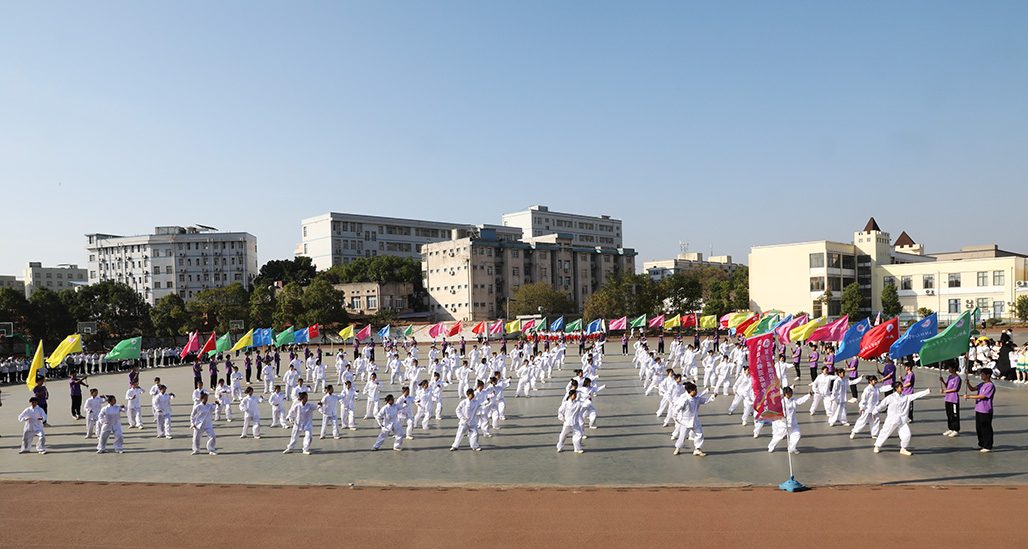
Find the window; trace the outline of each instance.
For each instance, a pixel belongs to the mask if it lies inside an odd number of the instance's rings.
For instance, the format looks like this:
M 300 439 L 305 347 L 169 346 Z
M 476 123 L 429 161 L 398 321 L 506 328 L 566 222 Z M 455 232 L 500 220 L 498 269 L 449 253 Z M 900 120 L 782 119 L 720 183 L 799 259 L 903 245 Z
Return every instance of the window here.
M 823 268 L 825 265 L 825 259 L 824 254 L 815 253 L 809 255 L 809 264 L 810 268 Z
M 987 298 L 978 298 L 976 304 L 979 309 L 983 312 L 987 310 L 989 305 L 989 299 Z
M 961 273 L 948 273 L 948 288 L 957 288 L 961 287 Z
M 1005 286 L 1005 275 L 1004 271 L 993 271 L 993 286 Z
M 1005 303 L 1002 301 L 993 301 L 993 318 L 1002 318 L 1003 316 Z
M 810 292 L 817 292 L 824 291 L 825 287 L 825 279 L 822 277 L 810 277 Z
M 377 296 L 367 296 L 367 308 L 370 309 L 377 309 L 378 307 L 377 300 Z
M 855 256 L 843 255 L 842 258 L 842 269 L 855 269 Z
M 883 287 L 890 285 L 895 285 L 895 278 L 890 276 L 885 276 L 887 277 L 883 277 Z
M 520 271 L 519 267 L 513 267 L 512 270 L 512 275 L 515 276 L 520 276 Z
M 902 276 L 901 281 L 900 290 L 913 290 L 912 283 L 912 276 Z
M 157 280 L 154 284 L 154 288 L 156 289 L 160 289 L 161 287 L 161 283 L 158 281 Z
M 836 253 L 828 253 L 828 267 L 833 268 L 840 268 L 841 264 L 841 259 L 840 254 Z
M 818 301 L 814 301 L 812 304 L 812 313 L 814 318 L 822 316 L 822 302 Z
M 513 249 L 511 253 L 512 258 L 519 258 L 520 256 L 520 251 L 516 249 Z
M 307 237 L 307 226 L 303 226 L 303 237 Z
M 923 275 L 923 289 L 934 289 L 935 285 L 934 275 Z
M 396 309 L 403 309 L 404 307 L 404 297 L 402 296 L 396 296 L 394 300 L 395 304 Z
M 350 308 L 353 309 L 360 309 L 361 307 L 361 298 L 358 296 L 354 296 L 350 298 Z
M 304 243 L 303 247 L 305 256 L 307 253 L 308 255 L 308 244 Z
M 541 268 L 540 269 L 540 276 L 544 278 L 547 277 L 547 268 L 543 267 Z
M 988 286 L 988 272 L 977 272 L 977 286 L 981 287 Z

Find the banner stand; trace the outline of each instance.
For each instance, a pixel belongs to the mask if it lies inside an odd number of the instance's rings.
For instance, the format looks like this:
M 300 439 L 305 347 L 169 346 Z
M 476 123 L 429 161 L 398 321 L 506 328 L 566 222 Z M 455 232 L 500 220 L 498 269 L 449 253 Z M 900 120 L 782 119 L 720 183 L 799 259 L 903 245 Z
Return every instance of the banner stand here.
M 794 475 L 792 459 L 792 452 L 787 451 L 790 477 L 787 481 L 779 485 L 779 489 L 790 492 L 797 492 L 806 491 L 810 489 L 794 479 Z M 789 437 L 787 436 L 791 434 L 791 427 L 787 426 L 787 435 L 786 440 L 787 442 Z

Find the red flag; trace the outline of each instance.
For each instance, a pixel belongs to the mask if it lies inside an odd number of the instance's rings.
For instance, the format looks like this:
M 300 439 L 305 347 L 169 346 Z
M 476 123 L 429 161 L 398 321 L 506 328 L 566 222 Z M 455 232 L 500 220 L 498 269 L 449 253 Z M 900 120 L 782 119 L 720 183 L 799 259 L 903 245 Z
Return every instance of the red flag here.
M 521 322 L 520 329 L 521 332 L 526 333 L 535 326 L 535 319 L 529 319 Z
M 472 329 L 472 333 L 477 334 L 482 334 L 484 333 L 486 329 L 486 325 L 484 321 L 483 321 L 479 323 Z
M 360 330 L 355 336 L 358 341 L 371 337 L 371 325 L 369 324 Z
M 899 337 L 898 321 L 897 317 L 890 320 L 871 329 L 866 332 L 861 341 L 859 354 L 860 358 L 868 359 L 880 356 L 888 352 L 890 347 Z
M 726 329 L 728 328 L 729 321 L 731 316 L 731 312 L 721 317 L 719 323 L 720 327 Z
M 314 324 L 308 328 L 308 338 L 311 339 L 315 339 L 313 338 L 319 337 L 319 331 L 318 324 Z
M 693 314 L 683 315 L 681 317 L 681 323 L 682 327 L 693 327 L 697 326 L 697 316 L 694 312 Z
M 429 336 L 433 339 L 437 337 L 442 334 L 443 327 L 442 323 L 438 323 L 429 328 L 428 332 Z
M 447 333 L 447 337 L 452 337 L 457 335 L 463 330 L 462 325 L 462 321 L 459 321 L 453 325 Z
M 489 334 L 493 335 L 502 334 L 504 329 L 504 324 L 503 320 L 498 320 L 493 324 L 489 326 L 488 331 L 489 329 Z
M 744 333 L 746 329 L 754 323 L 760 320 L 760 315 L 755 314 L 736 327 L 736 333 L 740 334 Z
M 216 333 L 213 331 L 210 337 L 199 351 L 198 356 L 202 356 L 207 352 L 216 350 Z
M 746 344 L 749 351 L 749 368 L 755 397 L 753 403 L 756 420 L 770 420 L 781 419 L 784 415 L 780 382 L 774 363 L 774 334 L 769 333 L 764 335 L 747 339 Z
M 191 351 L 195 351 L 199 349 L 198 336 L 198 332 L 193 332 L 195 333 L 190 334 L 189 339 L 186 345 L 182 350 L 180 354 L 180 358 L 185 358 Z

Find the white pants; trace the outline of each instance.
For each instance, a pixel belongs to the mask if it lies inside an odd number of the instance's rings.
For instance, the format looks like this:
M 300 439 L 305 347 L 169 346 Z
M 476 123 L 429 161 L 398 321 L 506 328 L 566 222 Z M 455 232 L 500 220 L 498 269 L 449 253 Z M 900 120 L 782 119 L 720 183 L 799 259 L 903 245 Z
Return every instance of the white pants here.
M 379 408 L 379 403 L 377 398 L 373 400 L 369 398 L 367 402 L 366 409 L 365 420 L 378 414 Z
M 339 436 L 339 418 L 334 415 L 330 416 L 325 414 L 322 418 L 322 422 L 320 434 L 321 437 L 325 437 L 328 426 L 331 426 L 332 436 L 338 438 Z
M 423 429 L 428 429 L 428 424 L 430 417 L 430 412 L 429 403 L 424 405 L 419 405 L 417 409 L 413 418 L 413 423 L 416 424 L 420 421 Z
M 393 369 L 390 375 L 390 384 L 394 384 L 398 380 L 401 385 L 404 382 L 402 372 L 399 368 L 395 368 L 397 369 Z
M 709 380 L 711 377 L 712 372 L 713 374 L 713 369 L 711 368 L 704 368 L 703 379 L 703 385 L 704 387 L 709 386 Z
M 325 391 L 326 380 L 324 376 L 320 376 L 315 378 L 314 383 L 312 389 L 313 392 L 319 392 L 318 387 L 321 386 L 321 392 Z
M 294 424 L 290 440 L 286 449 L 289 450 L 295 449 L 294 448 L 302 431 L 303 433 L 302 451 L 309 452 L 312 438 L 312 433 L 310 428 L 302 428 L 299 424 Z
M 351 429 L 355 428 L 354 415 L 355 417 L 354 406 L 348 406 L 344 404 L 341 408 L 342 412 L 342 420 L 346 423 L 347 428 Z
M 836 423 L 848 423 L 847 414 L 847 405 L 846 396 L 844 395 L 837 401 L 830 401 L 828 407 L 830 412 L 828 421 L 829 425 L 833 425 Z
M 564 424 L 558 439 L 556 447 L 558 451 L 563 449 L 568 434 L 572 434 L 572 441 L 574 449 L 577 452 L 582 450 L 581 445 L 581 441 L 584 433 L 582 429 L 573 425 Z
M 114 427 L 108 424 L 106 424 L 101 427 L 97 449 L 100 451 L 105 451 L 106 449 L 108 439 L 113 432 L 114 436 L 114 443 L 113 443 L 115 450 L 122 450 L 123 444 L 123 436 L 120 424 Z
M 237 384 L 233 384 L 231 387 L 231 394 L 232 400 L 241 400 L 242 396 L 242 389 L 241 385 Z
M 523 393 L 527 398 L 530 385 L 530 380 L 525 378 L 520 378 L 518 382 L 517 388 L 515 394 L 516 395 Z
M 795 427 L 788 429 L 785 420 L 776 420 L 772 422 L 772 439 L 768 446 L 768 451 L 772 452 L 780 441 L 788 436 L 788 450 L 792 452 L 796 451 L 798 443 L 801 438 L 801 433 L 799 429 Z
M 870 421 L 870 433 L 872 437 L 877 437 L 880 431 L 881 425 L 880 415 L 866 410 L 861 412 L 851 432 L 855 434 L 859 433 Z
M 478 441 L 478 428 L 473 418 L 470 422 L 460 422 L 457 431 L 452 448 L 458 448 L 465 434 L 468 435 L 470 445 L 472 449 L 479 448 Z
M 224 401 L 216 406 L 215 411 L 215 420 L 220 420 L 223 412 L 227 420 L 232 420 L 232 407 L 230 401 Z
M 824 396 L 816 393 L 813 393 L 811 400 L 811 405 L 809 411 L 811 416 L 815 415 L 818 405 L 824 401 Z M 826 411 L 827 413 L 827 406 Z
M 378 437 L 373 447 L 377 449 L 381 447 L 382 443 L 391 435 L 394 437 L 393 448 L 397 449 L 401 448 L 404 434 L 401 423 L 398 422 L 394 425 L 386 426 L 382 426 Z
M 733 413 L 740 403 L 744 404 L 742 412 L 742 419 L 745 420 L 753 415 L 753 402 L 745 397 L 745 394 L 741 393 L 737 393 L 734 397 L 732 402 L 728 409 L 729 414 Z
M 87 414 L 86 421 L 86 433 L 85 438 L 89 438 L 90 436 L 99 437 L 99 427 L 96 415 L 91 415 Z
M 137 406 L 128 406 L 126 410 L 127 414 L 127 419 L 130 427 L 142 427 L 141 412 L 141 407 Z
M 287 427 L 284 408 L 281 404 L 276 406 L 272 406 L 272 418 L 270 426 L 273 427 L 278 426 Z
M 254 417 L 247 413 L 244 413 L 242 429 L 241 435 L 245 436 L 248 428 L 249 428 L 252 421 L 252 434 L 255 438 L 260 436 L 260 421 L 259 417 Z
M 273 392 L 274 379 L 270 376 L 264 378 L 264 385 L 263 394 L 267 394 Z
M 194 425 L 193 429 L 192 442 L 192 451 L 196 452 L 200 451 L 201 446 L 200 445 L 203 434 L 207 433 L 207 441 L 206 448 L 208 452 L 216 452 L 215 446 L 216 438 L 213 427 L 196 428 Z
M 900 441 L 900 448 L 908 448 L 911 438 L 911 431 L 907 423 L 907 417 L 893 419 L 890 415 L 884 423 L 874 445 L 880 448 L 894 431 L 898 430 Z
M 157 414 L 157 437 L 170 437 L 170 414 L 165 414 L 158 411 Z
M 590 400 L 589 403 L 583 410 L 583 417 L 588 419 L 588 424 L 590 427 L 594 425 L 597 416 L 597 412 L 594 406 Z
M 41 452 L 45 451 L 45 436 L 44 432 L 41 428 L 37 430 L 31 429 L 23 431 L 21 451 L 28 451 L 31 445 L 32 439 L 38 436 L 37 445 L 37 451 Z
M 676 429 L 678 433 L 678 437 L 675 444 L 675 449 L 680 449 L 684 446 L 684 441 L 688 438 L 692 440 L 695 450 L 701 450 L 704 440 L 704 435 L 701 425 L 697 424 L 692 428 L 687 428 L 681 425 Z

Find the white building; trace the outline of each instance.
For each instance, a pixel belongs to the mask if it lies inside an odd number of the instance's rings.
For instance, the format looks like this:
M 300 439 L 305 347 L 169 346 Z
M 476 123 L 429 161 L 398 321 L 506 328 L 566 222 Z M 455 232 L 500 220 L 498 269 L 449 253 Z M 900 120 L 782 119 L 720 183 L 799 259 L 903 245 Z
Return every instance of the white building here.
M 612 219 L 609 215 L 593 216 L 555 212 L 551 212 L 547 206 L 535 205 L 525 210 L 502 215 L 502 225 L 522 228 L 525 240 L 557 233 L 570 236 L 575 246 L 618 248 L 623 248 L 622 221 L 618 219 Z
M 0 289 L 5 288 L 11 288 L 15 290 L 20 292 L 24 292 L 24 283 L 22 280 L 18 280 L 15 276 L 11 275 L 0 275 Z
M 152 235 L 122 236 L 103 234 L 89 234 L 86 248 L 89 254 L 88 279 L 90 284 L 106 280 L 114 280 L 128 284 L 152 305 L 165 296 L 175 292 L 187 302 L 204 290 L 223 287 L 238 282 L 248 288 L 258 273 L 257 246 L 256 236 L 243 232 L 221 232 L 205 227 L 157 226 Z
M 468 224 L 461 224 L 334 212 L 302 220 L 302 243 L 294 254 L 310 257 L 318 270 L 325 270 L 335 265 L 346 264 L 358 258 L 368 258 L 380 255 L 421 258 L 421 246 L 429 243 L 450 240 L 452 229 L 467 228 Z
M 87 270 L 78 268 L 75 264 L 61 265 L 54 267 L 45 267 L 39 262 L 29 262 L 23 272 L 24 293 L 27 299 L 37 288 L 46 287 L 55 292 L 73 288 L 77 285 L 87 285 Z
M 745 265 L 732 262 L 732 257 L 728 255 L 712 256 L 705 260 L 702 253 L 679 253 L 675 259 L 647 261 L 643 263 L 643 270 L 653 280 L 660 280 L 678 273 L 683 273 L 690 270 L 708 267 L 723 271 L 730 276 L 737 270 Z

